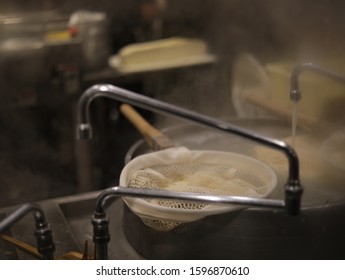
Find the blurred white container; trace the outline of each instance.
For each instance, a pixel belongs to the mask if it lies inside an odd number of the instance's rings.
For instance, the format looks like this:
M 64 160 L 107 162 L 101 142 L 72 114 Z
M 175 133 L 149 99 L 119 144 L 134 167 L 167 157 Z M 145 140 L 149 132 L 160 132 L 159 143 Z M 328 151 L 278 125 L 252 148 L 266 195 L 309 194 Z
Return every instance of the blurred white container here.
M 81 41 L 81 45 L 83 57 L 83 68 L 86 70 L 95 70 L 100 69 L 107 66 L 109 55 L 110 57 L 110 50 L 107 18 L 105 13 L 87 11 L 82 10 L 76 12 L 71 15 L 69 22 L 69 27 L 75 29 L 77 36 Z

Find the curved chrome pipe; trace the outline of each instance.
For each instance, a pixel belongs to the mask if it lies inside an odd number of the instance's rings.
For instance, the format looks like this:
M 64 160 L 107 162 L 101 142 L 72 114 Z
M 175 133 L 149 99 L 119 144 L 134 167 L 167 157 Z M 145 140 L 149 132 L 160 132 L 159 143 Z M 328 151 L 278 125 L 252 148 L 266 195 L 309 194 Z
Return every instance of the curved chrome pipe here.
M 35 220 L 35 231 L 34 233 L 36 238 L 38 251 L 42 256 L 43 259 L 55 259 L 53 254 L 55 250 L 55 246 L 53 242 L 52 233 L 50 226 L 46 221 L 42 208 L 38 205 L 34 203 L 25 203 L 12 213 L 5 218 L 5 219 L 0 222 L 0 233 L 7 230 L 14 224 L 30 212 L 32 212 Z
M 290 93 L 290 97 L 291 101 L 296 102 L 300 100 L 301 98 L 301 92 L 300 92 L 298 79 L 300 74 L 304 71 L 307 70 L 332 79 L 345 83 L 345 76 L 332 70 L 323 67 L 312 63 L 303 63 L 294 67 L 293 71 L 291 75 L 290 82 L 291 88 Z
M 29 212 L 33 212 L 34 217 L 36 225 L 37 224 L 42 224 L 46 223 L 45 221 L 45 217 L 43 211 L 39 205 L 32 203 L 25 203 L 12 213 L 5 218 L 5 219 L 0 222 L 0 232 L 3 232 L 10 228 L 10 227 L 22 218 Z
M 228 196 L 210 195 L 182 192 L 168 191 L 162 190 L 140 189 L 117 186 L 110 188 L 106 189 L 97 197 L 95 211 L 96 212 L 101 214 L 104 210 L 105 205 L 109 198 L 121 196 L 127 197 L 150 198 L 168 199 L 179 200 L 185 200 L 189 201 L 192 200 L 200 202 L 230 204 L 252 206 L 262 206 L 274 208 L 284 208 L 284 203 L 278 200 L 262 198 L 258 198 L 252 199 L 248 197 L 232 196 Z
M 242 137 L 262 144 L 278 150 L 285 154 L 289 163 L 289 170 L 288 179 L 285 188 L 285 207 L 288 214 L 295 215 L 299 213 L 301 202 L 302 188 L 299 177 L 299 163 L 297 155 L 293 148 L 284 142 L 276 139 L 269 138 L 218 119 L 210 117 L 169 104 L 149 97 L 107 84 L 99 84 L 91 87 L 85 91 L 79 99 L 78 108 L 78 114 L 77 137 L 81 139 L 90 139 L 92 136 L 92 128 L 90 123 L 89 108 L 92 101 L 96 98 L 101 97 L 105 97 L 136 106 L 155 112 L 180 118 L 214 129 L 224 132 L 238 135 Z

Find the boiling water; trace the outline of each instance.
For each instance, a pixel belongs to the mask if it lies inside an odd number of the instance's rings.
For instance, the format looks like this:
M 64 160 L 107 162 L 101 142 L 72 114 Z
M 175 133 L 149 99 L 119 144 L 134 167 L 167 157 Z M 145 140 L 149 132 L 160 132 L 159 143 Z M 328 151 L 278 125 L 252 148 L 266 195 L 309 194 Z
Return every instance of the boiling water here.
M 293 148 L 295 148 L 295 144 L 296 132 L 297 127 L 298 111 L 297 106 L 298 102 L 297 101 L 293 101 L 292 104 L 292 142 L 291 144 Z

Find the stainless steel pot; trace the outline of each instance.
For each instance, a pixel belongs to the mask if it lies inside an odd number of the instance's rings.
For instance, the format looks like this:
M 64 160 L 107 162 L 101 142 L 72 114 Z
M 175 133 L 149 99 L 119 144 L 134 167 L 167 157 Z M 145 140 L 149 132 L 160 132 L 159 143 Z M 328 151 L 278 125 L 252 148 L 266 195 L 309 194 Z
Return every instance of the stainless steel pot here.
M 303 181 L 303 174 L 301 174 L 302 183 L 305 187 L 305 193 L 302 200 L 302 210 L 300 215 L 296 217 L 291 217 L 280 211 L 268 209 L 250 208 L 230 213 L 207 217 L 199 221 L 182 225 L 169 232 L 162 232 L 156 231 L 146 226 L 125 205 L 124 218 L 124 230 L 129 242 L 135 250 L 145 258 L 154 259 L 334 259 L 343 258 L 345 246 L 344 236 L 345 230 L 341 224 L 345 217 L 345 194 L 333 196 L 327 192 L 318 192 L 313 190 L 314 181 Z M 191 125 L 183 125 L 166 129 L 164 132 L 177 143 L 195 149 L 207 149 L 231 151 L 253 156 L 254 148 L 253 144 L 235 136 L 231 137 Z M 231 120 L 237 124 L 274 138 L 284 138 L 289 137 L 291 132 L 289 124 L 274 120 Z M 150 151 L 142 139 L 131 147 L 126 156 L 125 162 L 136 156 Z M 280 179 L 275 197 L 282 197 L 285 177 Z M 324 186 L 326 190 L 328 186 Z

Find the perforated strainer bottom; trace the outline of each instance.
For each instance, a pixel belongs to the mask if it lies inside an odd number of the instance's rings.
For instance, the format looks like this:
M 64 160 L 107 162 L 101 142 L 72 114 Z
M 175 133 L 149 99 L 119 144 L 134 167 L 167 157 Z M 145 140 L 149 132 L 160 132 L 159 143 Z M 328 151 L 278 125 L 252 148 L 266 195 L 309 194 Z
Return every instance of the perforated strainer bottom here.
M 128 187 L 146 189 L 161 189 L 173 191 L 201 194 L 255 197 L 263 197 L 272 192 L 276 182 L 276 177 L 272 170 L 260 162 L 245 156 L 230 153 L 203 151 L 191 151 L 185 148 L 174 148 L 137 157 L 127 165 L 121 175 L 120 184 Z M 209 204 L 191 201 L 160 199 L 146 199 L 126 198 L 125 201 L 131 210 L 140 216 L 145 224 L 157 230 L 169 230 L 184 222 L 193 221 L 212 214 L 228 211 L 240 207 L 236 206 Z

